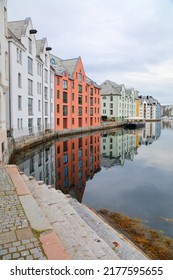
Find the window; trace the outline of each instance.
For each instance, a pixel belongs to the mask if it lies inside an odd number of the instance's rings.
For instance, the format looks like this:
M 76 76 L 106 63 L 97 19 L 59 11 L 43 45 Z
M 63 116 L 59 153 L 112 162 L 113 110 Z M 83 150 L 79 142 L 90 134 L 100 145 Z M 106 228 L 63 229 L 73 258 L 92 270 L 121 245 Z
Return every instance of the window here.
M 22 97 L 20 96 L 18 96 L 18 110 L 22 110 Z
M 93 108 L 90 108 L 90 116 L 93 116 Z
M 90 94 L 93 95 L 93 88 L 90 88 Z
M 33 95 L 33 81 L 29 79 L 28 80 L 28 95 Z
M 113 108 L 113 103 L 110 103 L 110 108 Z
M 33 131 L 33 119 L 29 118 L 28 121 L 28 127 L 29 133 L 32 133 Z
M 45 115 L 48 115 L 48 104 L 49 103 L 45 102 Z
M 45 65 L 47 66 L 48 65 L 48 61 L 47 54 L 45 54 Z
M 67 116 L 68 114 L 68 110 L 67 106 L 64 105 L 63 108 L 63 116 Z
M 72 106 L 72 113 L 74 113 L 74 106 Z
M 57 113 L 61 112 L 60 111 L 60 106 L 61 105 L 57 104 Z
M 103 107 L 106 107 L 106 103 L 103 103 Z
M 68 175 L 68 167 L 66 166 L 65 165 L 64 170 L 63 174 L 64 172 L 64 177 L 67 177 Z
M 60 92 L 61 91 L 57 90 L 57 99 L 61 98 L 60 97 Z
M 22 86 L 22 82 L 21 73 L 18 73 L 18 87 L 21 88 Z
M 32 53 L 32 41 L 29 37 L 28 39 L 28 50 L 31 55 Z
M 82 116 L 82 107 L 78 107 L 78 116 Z
M 80 73 L 78 73 L 78 81 L 81 82 L 82 82 L 82 74 Z
M 47 84 L 48 82 L 48 70 L 47 69 L 43 70 L 45 71 L 45 78 L 44 76 L 45 79 L 44 80 Z
M 63 89 L 68 89 L 68 82 L 65 80 L 63 80 Z
M 28 115 L 33 115 L 33 99 L 32 98 L 28 98 Z
M 67 103 L 68 102 L 67 97 L 67 92 L 63 92 L 63 103 Z
M 60 125 L 60 120 L 61 119 L 57 118 L 57 125 Z
M 78 92 L 81 93 L 82 93 L 82 85 L 78 85 Z
M 113 110 L 110 110 L 110 115 L 113 115 Z
M 82 96 L 78 96 L 78 104 L 82 105 Z
M 110 101 L 113 101 L 113 96 L 110 96 Z
M 29 56 L 28 59 L 28 74 L 31 74 L 32 76 L 33 72 L 33 61 Z
M 90 101 L 90 106 L 93 106 L 93 98 L 91 96 Z
M 72 82 L 72 89 L 74 89 L 74 82 Z
M 37 126 L 39 133 L 41 130 L 41 118 L 37 118 Z
M 48 88 L 46 87 L 44 87 L 44 94 L 45 100 L 48 100 Z
M 72 101 L 74 101 L 74 93 L 72 93 Z
M 37 74 L 41 76 L 41 64 L 39 63 L 37 63 Z
M 64 154 L 63 159 L 63 164 L 64 164 L 68 163 L 68 154 Z
M 60 79 L 61 78 L 57 77 L 57 85 L 60 85 Z
M 17 62 L 21 64 L 22 64 L 22 51 L 17 48 L 16 55 L 17 53 Z
M 74 124 L 74 118 L 72 118 L 72 124 Z
M 38 110 L 40 113 L 41 109 L 41 102 L 42 101 L 38 100 Z

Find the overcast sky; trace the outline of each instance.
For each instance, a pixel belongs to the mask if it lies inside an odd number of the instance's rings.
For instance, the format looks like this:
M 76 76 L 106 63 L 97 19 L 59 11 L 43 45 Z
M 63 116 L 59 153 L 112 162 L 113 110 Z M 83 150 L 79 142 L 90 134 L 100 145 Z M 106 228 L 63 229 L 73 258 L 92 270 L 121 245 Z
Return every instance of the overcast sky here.
M 52 53 L 64 59 L 72 58 L 81 56 L 86 74 L 99 84 L 108 79 L 120 84 L 125 84 L 126 87 L 133 87 L 139 91 L 141 95 L 151 95 L 155 98 L 162 104 L 173 104 L 173 0 L 60 0 L 31 0 L 27 1 L 21 0 L 7 0 L 8 4 L 8 21 L 24 19 L 31 16 L 33 27 L 38 30 L 37 39 L 47 37 L 49 45 L 52 47 Z

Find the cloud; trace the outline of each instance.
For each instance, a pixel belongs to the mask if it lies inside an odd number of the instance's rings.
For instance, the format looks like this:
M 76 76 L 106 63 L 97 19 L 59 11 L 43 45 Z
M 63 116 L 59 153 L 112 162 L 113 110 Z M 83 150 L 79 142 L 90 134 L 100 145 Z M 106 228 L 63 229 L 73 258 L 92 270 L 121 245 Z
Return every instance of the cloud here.
M 39 0 L 35 1 L 31 0 L 26 5 L 24 1 L 20 0 L 13 1 L 8 0 L 9 19 L 21 19 L 30 16 L 32 19 L 34 27 L 38 29 L 38 37 L 47 37 L 49 44 L 53 49 L 54 54 L 65 59 L 75 57 L 81 56 L 84 64 L 87 75 L 101 83 L 108 78 L 120 83 L 129 84 L 145 94 L 146 90 L 151 95 L 157 96 L 161 99 L 163 103 L 173 103 L 172 92 L 172 81 L 173 43 L 173 37 L 169 34 L 173 34 L 173 23 L 172 19 L 173 9 L 173 1 L 169 0 L 120 0 L 90 0 L 86 1 L 72 0 L 65 0 L 60 2 L 59 0 L 45 1 Z

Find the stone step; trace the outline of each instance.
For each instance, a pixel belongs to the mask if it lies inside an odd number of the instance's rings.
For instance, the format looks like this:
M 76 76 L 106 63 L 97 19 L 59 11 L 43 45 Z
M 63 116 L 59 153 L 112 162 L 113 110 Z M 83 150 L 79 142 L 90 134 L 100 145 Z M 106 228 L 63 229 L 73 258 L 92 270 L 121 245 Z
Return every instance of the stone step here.
M 141 260 L 148 259 L 148 257 L 137 247 L 129 240 L 117 231 L 115 230 L 110 226 L 100 217 L 86 206 L 83 204 L 78 203 L 77 201 L 71 198 L 69 200 L 69 204 L 73 206 L 73 207 L 83 220 L 95 231 L 97 235 L 105 241 L 110 247 L 111 248 L 115 248 L 115 252 L 116 252 L 120 259 L 125 260 Z
M 31 194 L 29 195 L 27 195 L 19 196 L 20 201 L 25 212 L 30 223 L 30 225 L 34 230 L 39 232 L 44 231 L 51 230 L 52 228 L 49 222 L 41 210 L 36 201 Z
M 33 195 L 42 211 L 51 224 L 53 230 L 57 235 L 63 243 L 65 248 L 69 255 L 71 259 L 119 259 L 113 250 L 89 227 L 83 220 L 75 210 L 69 203 L 69 199 L 60 191 L 53 189 L 48 189 L 48 187 L 44 185 L 40 186 L 42 187 L 36 189 L 33 193 Z

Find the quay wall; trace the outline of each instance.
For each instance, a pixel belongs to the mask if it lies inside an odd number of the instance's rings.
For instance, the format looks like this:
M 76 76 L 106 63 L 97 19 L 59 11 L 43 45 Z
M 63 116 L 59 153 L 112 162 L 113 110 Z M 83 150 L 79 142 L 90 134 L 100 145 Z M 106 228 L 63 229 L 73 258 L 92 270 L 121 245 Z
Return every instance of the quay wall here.
M 8 154 L 9 162 L 11 157 L 14 153 L 16 153 L 22 151 L 26 149 L 31 149 L 31 148 L 46 142 L 57 139 L 61 137 L 80 134 L 88 132 L 92 132 L 102 130 L 114 128 L 118 127 L 122 127 L 125 123 L 123 122 L 117 123 L 119 122 L 111 122 L 107 123 L 103 123 L 99 126 L 90 127 L 84 128 L 70 129 L 72 130 L 66 129 L 58 131 L 47 130 L 47 131 L 43 133 L 35 134 L 24 136 L 19 137 L 15 139 L 11 137 L 12 138 L 8 138 Z

